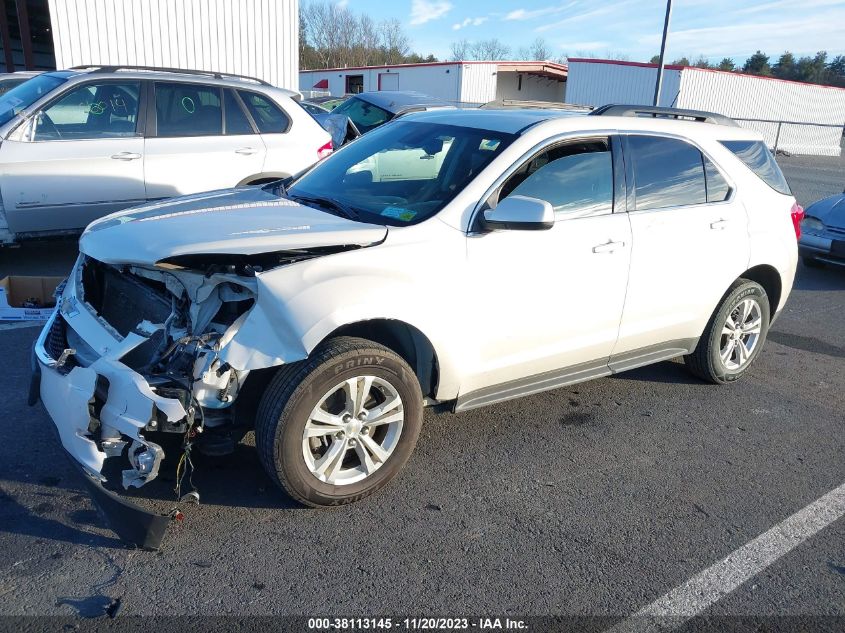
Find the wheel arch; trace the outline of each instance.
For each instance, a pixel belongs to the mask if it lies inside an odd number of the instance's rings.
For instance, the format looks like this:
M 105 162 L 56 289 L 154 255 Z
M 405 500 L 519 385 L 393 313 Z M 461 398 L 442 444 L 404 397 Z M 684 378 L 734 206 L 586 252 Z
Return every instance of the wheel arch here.
M 769 299 L 770 307 L 770 313 L 773 317 L 779 308 L 782 295 L 783 287 L 781 276 L 776 268 L 767 264 L 762 264 L 753 267 L 744 272 L 739 278 L 751 280 L 761 285 L 764 289 Z
M 440 370 L 435 349 L 428 337 L 416 327 L 401 320 L 379 318 L 354 322 L 340 326 L 328 334 L 323 341 L 340 336 L 350 336 L 370 340 L 384 345 L 402 357 L 413 369 L 419 381 L 423 396 L 434 398 L 437 391 Z
M 236 186 L 240 186 L 260 184 L 265 184 L 272 181 L 290 177 L 291 174 L 283 172 L 262 172 L 260 173 L 250 175 L 242 179 Z

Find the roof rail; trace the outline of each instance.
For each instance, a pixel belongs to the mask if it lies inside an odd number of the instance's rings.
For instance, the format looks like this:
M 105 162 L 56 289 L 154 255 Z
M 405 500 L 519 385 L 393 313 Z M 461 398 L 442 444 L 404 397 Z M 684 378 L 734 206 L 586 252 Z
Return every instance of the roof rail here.
M 191 69 L 130 65 L 103 65 L 94 64 L 88 65 L 73 66 L 70 70 L 91 70 L 95 73 L 112 73 L 119 70 L 134 70 L 160 72 L 175 73 L 191 75 L 209 76 L 218 79 L 225 79 L 229 78 L 240 79 L 255 82 L 261 85 L 270 86 L 272 85 L 264 80 L 258 78 L 230 73 L 224 73 L 216 71 L 208 71 Z
M 609 116 L 666 118 L 672 119 L 711 123 L 735 127 L 739 127 L 738 123 L 725 115 L 704 111 L 666 107 L 631 105 L 610 104 L 599 107 L 588 114 L 598 116 L 604 115 Z

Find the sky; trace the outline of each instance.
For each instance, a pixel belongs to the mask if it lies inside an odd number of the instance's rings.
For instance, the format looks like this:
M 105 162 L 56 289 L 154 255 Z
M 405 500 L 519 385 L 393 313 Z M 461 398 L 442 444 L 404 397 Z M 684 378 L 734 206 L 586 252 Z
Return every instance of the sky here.
M 432 53 L 440 59 L 449 59 L 451 42 L 463 39 L 471 41 L 497 37 L 515 52 L 541 36 L 554 56 L 587 56 L 623 55 L 633 61 L 646 61 L 659 52 L 666 3 L 658 0 L 521 0 L 514 2 L 489 0 L 338 0 L 338 4 L 358 13 L 366 13 L 375 19 L 398 18 L 412 42 L 413 50 L 424 55 Z M 799 56 L 826 49 L 830 57 L 845 53 L 845 0 L 674 0 L 667 55 L 669 61 L 683 56 L 694 59 L 702 55 L 714 63 L 728 56 L 739 63 L 759 49 L 776 59 L 786 49 Z

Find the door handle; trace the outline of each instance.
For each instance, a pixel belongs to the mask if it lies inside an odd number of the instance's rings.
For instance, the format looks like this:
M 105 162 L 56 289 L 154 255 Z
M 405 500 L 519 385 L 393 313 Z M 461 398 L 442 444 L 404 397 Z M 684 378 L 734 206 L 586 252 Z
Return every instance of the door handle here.
M 710 224 L 710 228 L 714 230 L 721 230 L 725 229 L 728 223 L 728 220 L 724 219 L 719 220 L 715 221 Z
M 596 254 L 611 253 L 625 246 L 625 242 L 609 241 L 603 244 L 597 245 L 592 248 L 592 252 Z
M 258 151 L 257 149 L 250 147 L 246 147 L 235 150 L 235 153 L 241 155 L 251 155 L 257 153 Z
M 141 158 L 141 154 L 132 152 L 121 152 L 111 156 L 112 159 L 126 161 L 136 160 Z

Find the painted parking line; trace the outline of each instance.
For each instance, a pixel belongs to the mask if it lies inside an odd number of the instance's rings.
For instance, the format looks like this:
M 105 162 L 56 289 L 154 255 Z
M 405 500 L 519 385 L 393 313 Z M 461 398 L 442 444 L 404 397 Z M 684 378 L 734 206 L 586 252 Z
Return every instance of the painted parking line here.
M 43 327 L 44 322 L 12 322 L 10 323 L 0 323 L 0 331 L 13 330 L 31 328 Z
M 698 615 L 808 539 L 826 527 L 845 515 L 845 484 L 842 484 L 729 555 L 669 592 L 610 629 L 608 633 L 658 632 L 671 630 Z

